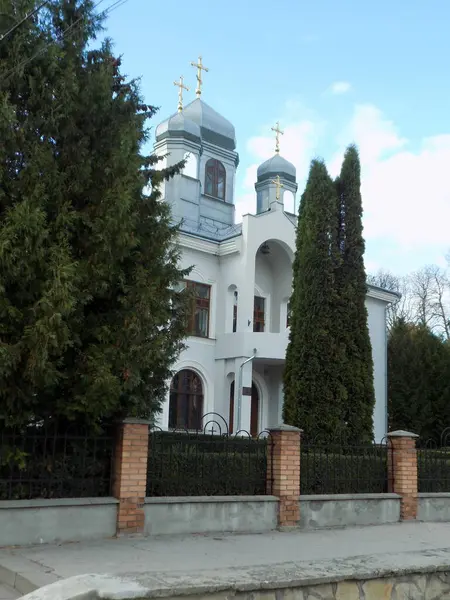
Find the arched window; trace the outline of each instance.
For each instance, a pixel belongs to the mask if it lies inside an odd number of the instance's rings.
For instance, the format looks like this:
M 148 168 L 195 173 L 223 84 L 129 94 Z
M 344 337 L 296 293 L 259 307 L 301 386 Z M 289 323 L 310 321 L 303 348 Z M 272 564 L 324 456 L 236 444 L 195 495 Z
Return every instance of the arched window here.
M 237 331 L 237 321 L 238 301 L 238 291 L 236 290 L 234 291 L 233 312 L 233 324 L 232 331 L 235 332 Z
M 186 369 L 180 371 L 173 377 L 170 388 L 169 419 L 169 428 L 183 428 L 191 430 L 200 430 L 203 411 L 203 388 L 201 380 L 198 374 L 191 370 Z
M 222 163 L 215 159 L 209 159 L 206 164 L 205 171 L 205 193 L 208 195 L 213 196 L 222 200 L 225 200 L 225 192 L 226 174 L 225 169 Z

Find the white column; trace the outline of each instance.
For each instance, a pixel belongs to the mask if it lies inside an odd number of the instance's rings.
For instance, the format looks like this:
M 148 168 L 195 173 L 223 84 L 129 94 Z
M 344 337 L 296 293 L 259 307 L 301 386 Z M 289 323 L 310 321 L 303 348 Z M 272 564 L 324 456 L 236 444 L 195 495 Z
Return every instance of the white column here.
M 240 429 L 246 432 L 250 432 L 251 412 L 251 398 L 252 376 L 253 369 L 252 366 L 252 361 L 246 363 L 242 368 L 242 379 L 240 380 L 240 372 L 242 364 L 250 357 L 240 357 L 235 360 L 236 365 L 235 396 L 235 401 L 234 422 L 235 420 L 234 432 L 237 433 Z M 242 384 L 240 402 L 240 412 L 239 409 L 239 387 L 240 383 Z M 248 392 L 249 394 L 244 394 L 244 392 Z

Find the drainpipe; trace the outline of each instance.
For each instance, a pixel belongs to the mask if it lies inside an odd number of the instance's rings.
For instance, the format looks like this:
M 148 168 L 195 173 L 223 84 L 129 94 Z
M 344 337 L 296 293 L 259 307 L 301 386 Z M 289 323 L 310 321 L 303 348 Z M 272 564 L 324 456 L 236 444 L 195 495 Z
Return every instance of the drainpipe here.
M 247 363 L 251 362 L 255 358 L 257 353 L 257 349 L 255 347 L 253 350 L 253 355 L 247 359 L 239 366 L 238 385 L 237 420 L 237 429 L 236 433 L 241 430 L 241 423 L 242 401 L 242 392 L 243 372 L 243 368 Z

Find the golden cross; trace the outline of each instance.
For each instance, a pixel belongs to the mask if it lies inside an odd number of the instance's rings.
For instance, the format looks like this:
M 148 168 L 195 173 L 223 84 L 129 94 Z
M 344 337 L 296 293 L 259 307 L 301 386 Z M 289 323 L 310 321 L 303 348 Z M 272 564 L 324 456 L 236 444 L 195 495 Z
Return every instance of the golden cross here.
M 203 66 L 202 62 L 202 58 L 203 57 L 199 56 L 198 61 L 198 63 L 191 62 L 191 66 L 196 67 L 197 69 L 197 73 L 196 77 L 197 81 L 196 95 L 198 98 L 201 96 L 202 76 L 202 70 L 208 73 L 209 69 Z
M 180 76 L 179 82 L 174 81 L 174 85 L 179 87 L 178 98 L 178 112 L 182 112 L 183 108 L 183 89 L 187 91 L 189 91 L 189 87 L 185 86 L 183 82 L 183 76 Z
M 278 175 L 277 174 L 276 178 L 271 180 L 271 182 L 275 184 L 276 188 L 276 200 L 279 201 L 280 199 L 280 189 L 284 187 L 280 180 L 280 176 Z
M 276 143 L 275 152 L 278 153 L 279 153 L 280 149 L 280 143 L 279 145 L 280 140 L 279 136 L 284 134 L 284 132 L 280 129 L 279 124 L 279 123 L 277 120 L 275 127 L 272 127 L 271 130 L 275 132 L 276 136 Z

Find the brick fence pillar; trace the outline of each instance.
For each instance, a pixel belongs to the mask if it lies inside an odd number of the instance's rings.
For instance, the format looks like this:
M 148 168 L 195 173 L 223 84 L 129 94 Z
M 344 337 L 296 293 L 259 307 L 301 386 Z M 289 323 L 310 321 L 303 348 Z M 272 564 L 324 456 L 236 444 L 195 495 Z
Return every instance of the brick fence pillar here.
M 117 519 L 117 535 L 136 533 L 142 533 L 144 529 L 144 503 L 146 492 L 149 427 L 149 422 L 137 419 L 126 419 L 119 427 L 115 450 L 113 485 L 113 496 L 119 500 Z
M 267 468 L 267 491 L 272 495 L 277 496 L 279 500 L 278 523 L 279 528 L 288 528 L 298 526 L 300 517 L 299 506 L 300 484 L 300 449 L 301 429 L 287 425 L 281 425 L 270 429 Z
M 405 431 L 395 431 L 388 434 L 388 491 L 401 495 L 400 516 L 400 520 L 413 520 L 417 518 L 418 500 L 418 476 L 416 443 L 417 435 L 413 433 Z

